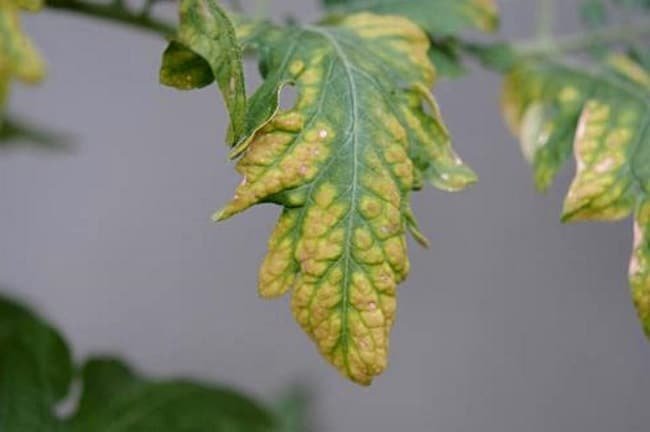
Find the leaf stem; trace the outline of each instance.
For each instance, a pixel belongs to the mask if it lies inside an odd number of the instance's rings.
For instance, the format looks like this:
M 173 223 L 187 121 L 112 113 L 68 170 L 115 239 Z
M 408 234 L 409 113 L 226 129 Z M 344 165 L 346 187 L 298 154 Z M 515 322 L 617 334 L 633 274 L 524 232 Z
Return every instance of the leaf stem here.
M 638 23 L 610 27 L 558 38 L 556 38 L 550 45 L 548 40 L 538 39 L 531 41 L 526 41 L 515 44 L 515 50 L 519 53 L 525 55 L 538 55 L 560 53 L 566 53 L 580 51 L 601 44 L 615 44 L 617 43 L 636 40 L 644 36 L 650 36 L 650 18 Z
M 146 14 L 132 11 L 128 9 L 120 2 L 103 4 L 87 2 L 83 0 L 46 0 L 46 6 L 53 9 L 57 9 L 118 23 L 139 29 L 154 32 L 166 37 L 175 33 L 175 27 L 173 24 L 158 20 Z

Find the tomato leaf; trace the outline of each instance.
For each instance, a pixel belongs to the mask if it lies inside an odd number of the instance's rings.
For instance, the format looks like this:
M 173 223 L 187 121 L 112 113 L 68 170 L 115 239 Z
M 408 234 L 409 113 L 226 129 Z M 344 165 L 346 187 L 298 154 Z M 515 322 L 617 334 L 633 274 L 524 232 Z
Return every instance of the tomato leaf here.
M 324 4 L 335 12 L 352 13 L 362 11 L 370 11 L 378 14 L 399 15 L 409 18 L 431 34 L 436 35 L 454 35 L 463 29 L 470 28 L 486 31 L 492 31 L 497 28 L 499 22 L 497 5 L 494 0 L 323 0 Z
M 36 11 L 42 6 L 41 0 L 0 0 L 0 123 L 0 132 L 2 131 L 5 107 L 9 92 L 9 87 L 14 78 L 27 83 L 37 83 L 45 76 L 45 64 L 40 55 L 36 50 L 27 36 L 22 30 L 19 14 L 21 10 Z
M 409 206 L 410 191 L 421 188 L 425 180 L 444 190 L 459 190 L 476 181 L 475 175 L 453 152 L 448 134 L 430 92 L 435 73 L 427 55 L 429 44 L 427 35 L 408 19 L 363 13 L 349 16 L 325 25 L 272 27 L 257 35 L 252 44 L 259 49 L 264 82 L 251 98 L 248 109 L 250 134 L 233 153 L 241 156 L 236 169 L 244 176 L 232 201 L 214 217 L 220 221 L 259 203 L 275 203 L 284 207 L 279 222 L 269 242 L 269 251 L 260 270 L 259 293 L 264 297 L 276 297 L 292 290 L 292 310 L 298 322 L 315 342 L 323 356 L 351 380 L 366 385 L 387 366 L 389 331 L 394 321 L 396 288 L 409 271 L 405 233 L 408 228 L 422 241 Z M 298 97 L 292 109 L 280 109 L 278 95 L 286 85 L 296 86 Z
M 216 79 L 231 117 L 230 133 L 228 140 L 231 145 L 236 144 L 244 132 L 246 117 L 246 96 L 240 47 L 232 22 L 225 12 L 220 8 L 215 0 L 183 0 L 180 5 L 180 23 L 178 33 L 164 53 L 160 75 L 160 80 L 162 84 L 185 90 L 204 87 Z
M 5 298 L 0 298 L 0 429 L 4 432 L 138 432 L 145 431 L 168 432 L 271 432 L 276 430 L 276 418 L 271 412 L 254 401 L 228 389 L 195 382 L 190 380 L 175 380 L 159 381 L 139 376 L 123 363 L 116 359 L 98 358 L 89 360 L 83 368 L 81 379 L 82 396 L 77 409 L 65 420 L 55 414 L 57 405 L 67 396 L 73 380 L 73 366 L 69 348 L 57 331 L 27 309 Z
M 269 432 L 273 430 L 274 418 L 265 410 L 252 401 L 230 390 L 198 383 L 188 380 L 154 381 L 138 376 L 127 366 L 118 360 L 107 358 L 96 358 L 88 361 L 83 369 L 82 376 L 84 388 L 78 411 L 68 423 L 69 432 L 97 431 L 118 431 L 122 432 L 155 431 L 166 432 L 197 431 Z
M 69 350 L 65 343 L 55 330 L 31 314 L 27 309 L 4 297 L 0 297 L 0 430 L 7 432 L 29 432 L 54 431 L 58 424 L 53 413 L 53 406 L 67 394 L 69 384 L 72 378 L 72 362 Z
M 323 2 L 333 14 L 345 14 L 367 11 L 379 14 L 403 16 L 411 20 L 427 31 L 432 41 L 429 53 L 431 59 L 440 75 L 455 78 L 463 74 L 465 67 L 461 58 L 457 42 L 453 37 L 458 35 L 464 29 L 475 29 L 485 31 L 494 31 L 498 27 L 499 19 L 497 4 L 494 0 L 323 0 Z
M 608 64 L 590 68 L 548 60 L 525 63 L 515 67 L 506 80 L 503 102 L 506 117 L 514 133 L 520 137 L 524 153 L 533 165 L 537 186 L 544 190 L 573 150 L 576 159 L 577 171 L 566 198 L 562 218 L 566 221 L 593 220 L 618 220 L 635 212 L 635 234 L 634 249 L 629 271 L 633 298 L 646 333 L 650 336 L 650 203 L 648 193 L 650 189 L 650 76 L 646 70 L 628 59 L 617 56 L 609 59 Z

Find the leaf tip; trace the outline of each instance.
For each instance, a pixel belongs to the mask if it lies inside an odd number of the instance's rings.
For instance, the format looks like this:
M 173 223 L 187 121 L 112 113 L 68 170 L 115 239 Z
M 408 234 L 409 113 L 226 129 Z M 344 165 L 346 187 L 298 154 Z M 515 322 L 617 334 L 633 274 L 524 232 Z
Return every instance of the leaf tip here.
M 215 223 L 223 221 L 227 219 L 231 216 L 226 210 L 225 208 L 224 208 L 212 214 L 211 218 L 212 222 L 216 222 Z

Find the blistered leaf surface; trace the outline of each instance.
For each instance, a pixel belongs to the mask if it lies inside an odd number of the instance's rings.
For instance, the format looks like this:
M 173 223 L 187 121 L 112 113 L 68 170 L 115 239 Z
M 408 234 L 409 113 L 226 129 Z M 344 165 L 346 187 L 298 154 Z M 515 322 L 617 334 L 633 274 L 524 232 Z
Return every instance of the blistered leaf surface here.
M 533 62 L 515 67 L 506 80 L 503 103 L 506 117 L 514 132 L 520 137 L 524 153 L 533 165 L 537 184 L 541 189 L 546 188 L 571 152 L 576 156 L 576 174 L 564 203 L 563 219 L 568 221 L 587 220 L 618 220 L 635 211 L 635 241 L 629 269 L 633 298 L 646 333 L 650 336 L 650 245 L 648 193 L 650 189 L 650 77 L 642 67 L 625 58 L 615 57 L 610 59 L 607 66 L 587 68 L 547 61 Z
M 264 297 L 276 297 L 292 290 L 292 310 L 298 322 L 316 343 L 322 355 L 350 379 L 366 385 L 387 366 L 389 332 L 395 317 L 397 286 L 409 272 L 405 230 L 410 229 L 422 240 L 409 207 L 409 193 L 427 181 L 444 190 L 459 190 L 476 180 L 474 174 L 451 149 L 449 138 L 429 91 L 434 79 L 434 70 L 427 56 L 428 38 L 416 25 L 406 19 L 363 13 L 346 17 L 334 25 L 270 28 L 254 42 L 260 51 L 265 80 L 250 100 L 248 128 L 252 133 L 234 153 L 242 155 L 236 166 L 243 178 L 232 201 L 215 216 L 220 221 L 259 203 L 271 202 L 283 206 L 280 220 L 269 242 L 269 250 L 260 270 L 259 293 Z M 278 104 L 278 94 L 287 84 L 297 88 L 297 101 L 291 109 L 281 110 Z

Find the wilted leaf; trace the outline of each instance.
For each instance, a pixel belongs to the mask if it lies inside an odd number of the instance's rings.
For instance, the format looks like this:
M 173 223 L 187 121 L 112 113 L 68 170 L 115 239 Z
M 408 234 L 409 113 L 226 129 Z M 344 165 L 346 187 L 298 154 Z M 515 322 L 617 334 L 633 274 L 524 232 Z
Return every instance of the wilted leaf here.
M 515 68 L 506 79 L 504 95 L 504 108 L 507 119 L 513 130 L 521 139 L 524 151 L 533 165 L 538 186 L 546 188 L 573 148 L 577 163 L 577 171 L 565 201 L 563 219 L 567 221 L 588 220 L 616 220 L 626 217 L 636 208 L 634 252 L 630 264 L 630 276 L 633 297 L 646 333 L 650 336 L 650 220 L 650 207 L 647 193 L 650 189 L 650 77 L 641 67 L 621 58 L 615 58 L 610 62 L 616 72 L 606 68 L 586 68 L 547 61 L 525 64 Z
M 409 18 L 431 34 L 436 35 L 453 35 L 466 28 L 474 28 L 485 31 L 492 31 L 497 28 L 499 19 L 496 1 L 492 0 L 322 0 L 332 11 L 349 13 L 353 12 L 368 11 L 379 14 L 400 15 Z
M 240 47 L 233 25 L 224 11 L 220 8 L 215 0 L 183 0 L 180 5 L 180 23 L 178 33 L 165 52 L 160 73 L 160 83 L 184 90 L 204 87 L 216 79 L 223 95 L 231 118 L 231 132 L 228 141 L 235 145 L 244 132 L 246 117 L 246 98 Z
M 201 88 L 214 83 L 214 74 L 210 66 L 205 59 L 180 43 L 172 40 L 163 54 L 162 65 L 160 71 L 160 81 L 162 84 L 174 87 L 180 90 L 189 90 Z
M 396 285 L 405 279 L 409 269 L 405 233 L 409 227 L 421 241 L 409 205 L 409 192 L 422 186 L 424 179 L 445 190 L 458 190 L 475 181 L 475 176 L 452 151 L 449 138 L 429 91 L 435 74 L 427 56 L 428 38 L 417 26 L 403 18 L 357 13 L 330 25 L 277 28 L 270 28 L 255 41 L 260 51 L 264 82 L 250 100 L 248 128 L 252 132 L 235 151 L 243 155 L 236 168 L 244 177 L 233 199 L 215 218 L 223 220 L 257 203 L 272 202 L 284 207 L 279 223 L 269 242 L 269 251 L 260 271 L 259 293 L 265 297 L 277 297 L 293 289 L 292 308 L 297 321 L 314 340 L 323 355 L 345 375 L 358 383 L 367 384 L 387 366 L 389 330 L 394 320 Z M 293 109 L 279 110 L 278 94 L 286 84 L 296 86 L 298 98 Z

